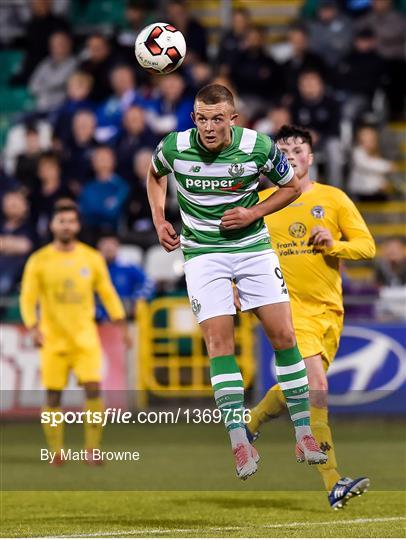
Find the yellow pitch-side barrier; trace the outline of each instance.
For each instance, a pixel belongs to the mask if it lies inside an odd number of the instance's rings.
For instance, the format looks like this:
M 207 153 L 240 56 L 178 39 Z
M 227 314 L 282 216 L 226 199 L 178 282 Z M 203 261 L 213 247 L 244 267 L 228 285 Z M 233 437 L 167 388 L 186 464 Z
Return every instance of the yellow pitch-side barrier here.
M 150 303 L 143 301 L 138 302 L 136 315 L 137 323 L 137 356 L 136 387 L 144 397 L 140 400 L 146 405 L 148 393 L 164 397 L 179 397 L 212 396 L 209 369 L 209 363 L 203 339 L 187 298 L 162 297 L 154 300 Z M 244 382 L 247 388 L 252 384 L 255 373 L 254 344 L 254 332 L 255 318 L 249 313 L 237 315 L 235 335 L 237 359 L 243 375 Z

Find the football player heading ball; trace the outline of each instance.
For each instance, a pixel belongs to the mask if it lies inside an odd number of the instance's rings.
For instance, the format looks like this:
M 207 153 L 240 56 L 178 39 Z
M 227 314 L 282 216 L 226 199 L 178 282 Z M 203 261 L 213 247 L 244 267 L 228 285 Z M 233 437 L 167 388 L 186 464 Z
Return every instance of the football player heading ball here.
M 230 437 L 238 476 L 243 480 L 257 471 L 258 454 L 248 441 L 244 423 L 244 390 L 242 377 L 235 355 L 233 316 L 236 312 L 233 299 L 232 281 L 236 283 L 243 311 L 252 310 L 260 320 L 276 352 L 276 371 L 296 432 L 296 455 L 309 463 L 326 463 L 327 455 L 320 450 L 311 432 L 306 368 L 297 347 L 291 316 L 288 292 L 263 217 L 284 208 L 300 195 L 300 183 L 285 156 L 267 135 L 233 125 L 237 116 L 232 93 L 223 85 L 213 84 L 201 89 L 196 95 L 192 117 L 197 127 L 183 132 L 173 132 L 166 136 L 155 151 L 148 175 L 147 186 L 153 219 L 161 245 L 169 252 L 181 247 L 185 256 L 185 273 L 191 306 L 201 327 L 210 359 L 211 379 L 217 406 L 222 412 L 225 425 Z M 171 173 L 175 176 L 183 226 L 180 238 L 165 217 L 166 176 Z M 260 203 L 257 192 L 261 172 L 280 188 Z

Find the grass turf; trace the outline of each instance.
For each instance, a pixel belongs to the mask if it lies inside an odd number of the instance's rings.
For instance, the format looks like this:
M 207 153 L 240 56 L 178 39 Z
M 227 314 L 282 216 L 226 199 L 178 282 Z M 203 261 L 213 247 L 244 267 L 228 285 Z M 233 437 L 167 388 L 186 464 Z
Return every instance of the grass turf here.
M 294 463 L 291 425 L 287 422 L 278 421 L 265 429 L 257 445 L 262 457 L 258 474 L 243 483 L 235 478 L 230 451 L 221 426 L 206 425 L 136 426 L 111 426 L 106 430 L 105 449 L 138 450 L 142 456 L 140 462 L 110 462 L 101 468 L 90 468 L 81 463 L 70 462 L 60 469 L 54 469 L 39 460 L 39 448 L 44 445 L 38 423 L 16 423 L 3 425 L 1 450 L 2 480 L 2 536 L 92 535 L 96 536 L 247 537 L 405 537 L 405 463 L 404 459 L 405 447 L 404 426 L 401 422 L 367 421 L 336 421 L 334 428 L 340 471 L 344 475 L 367 475 L 372 479 L 371 491 L 364 496 L 350 501 L 344 511 L 334 512 L 330 510 L 319 476 L 314 468 Z M 79 449 L 82 437 L 81 430 L 74 426 L 66 426 L 67 446 Z

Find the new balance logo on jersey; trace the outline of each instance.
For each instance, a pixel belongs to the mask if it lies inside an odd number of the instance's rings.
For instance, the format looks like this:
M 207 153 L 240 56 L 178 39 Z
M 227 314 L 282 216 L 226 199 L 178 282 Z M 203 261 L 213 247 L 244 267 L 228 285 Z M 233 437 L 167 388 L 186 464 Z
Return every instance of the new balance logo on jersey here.
M 201 168 L 201 166 L 195 165 L 193 165 L 189 170 L 189 172 L 198 173 L 200 172 Z
M 218 180 L 220 179 L 202 179 L 186 178 L 186 188 L 194 187 L 195 188 L 199 188 L 203 190 L 209 190 L 229 188 L 233 187 L 234 180 L 230 179 Z

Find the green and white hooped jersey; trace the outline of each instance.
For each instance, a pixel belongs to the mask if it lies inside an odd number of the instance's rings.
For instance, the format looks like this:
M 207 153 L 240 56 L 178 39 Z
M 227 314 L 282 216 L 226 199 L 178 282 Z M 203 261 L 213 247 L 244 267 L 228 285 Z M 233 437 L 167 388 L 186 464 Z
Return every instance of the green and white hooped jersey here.
M 181 132 L 172 132 L 163 139 L 154 152 L 152 163 L 155 170 L 159 175 L 164 176 L 172 173 L 176 179 L 178 200 L 183 224 L 181 236 L 181 247 L 187 260 L 192 257 L 206 253 L 221 252 L 227 253 L 260 251 L 271 248 L 269 233 L 262 218 L 243 229 L 227 231 L 220 228 L 221 218 L 226 210 L 239 206 L 249 208 L 257 204 L 259 199 L 257 192 L 261 173 L 277 185 L 287 184 L 292 178 L 294 173 L 285 156 L 268 136 L 246 128 L 232 127 L 232 142 L 228 147 L 219 153 L 210 152 L 199 142 L 196 128 Z

